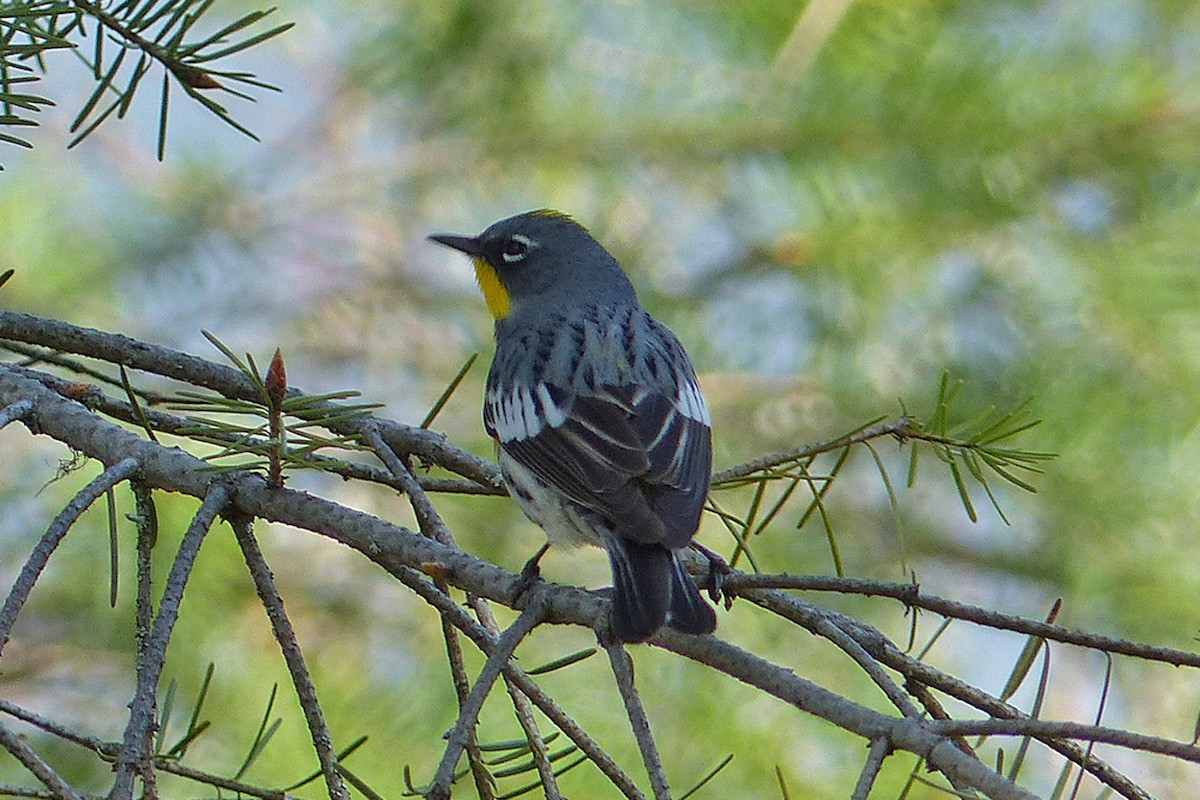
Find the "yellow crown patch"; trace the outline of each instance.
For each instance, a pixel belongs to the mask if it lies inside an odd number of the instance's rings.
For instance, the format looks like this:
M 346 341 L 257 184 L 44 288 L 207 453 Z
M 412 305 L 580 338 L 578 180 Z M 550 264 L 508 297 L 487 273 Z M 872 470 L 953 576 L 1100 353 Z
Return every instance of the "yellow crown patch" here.
M 530 212 L 531 216 L 560 220 L 576 226 L 586 231 L 587 229 L 571 216 L 565 213 L 552 209 L 544 208 Z

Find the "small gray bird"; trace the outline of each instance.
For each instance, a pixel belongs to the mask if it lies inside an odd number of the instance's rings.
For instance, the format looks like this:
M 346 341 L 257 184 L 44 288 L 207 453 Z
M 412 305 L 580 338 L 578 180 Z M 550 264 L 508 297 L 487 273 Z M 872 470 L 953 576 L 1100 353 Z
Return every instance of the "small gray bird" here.
M 616 260 L 579 223 L 559 212 L 540 209 L 497 222 L 475 237 L 437 234 L 428 238 L 472 256 L 477 278 L 495 322 L 496 351 L 487 382 L 483 416 L 487 433 L 498 442 L 499 462 L 510 493 L 528 517 L 545 530 L 549 544 L 592 544 L 606 549 L 613 573 L 612 630 L 622 642 L 643 642 L 665 625 L 690 634 L 710 634 L 717 619 L 676 555 L 695 535 L 709 488 L 712 458 L 710 417 L 693 368 L 679 340 L 640 306 L 634 288 Z M 528 565 L 533 575 L 544 546 Z

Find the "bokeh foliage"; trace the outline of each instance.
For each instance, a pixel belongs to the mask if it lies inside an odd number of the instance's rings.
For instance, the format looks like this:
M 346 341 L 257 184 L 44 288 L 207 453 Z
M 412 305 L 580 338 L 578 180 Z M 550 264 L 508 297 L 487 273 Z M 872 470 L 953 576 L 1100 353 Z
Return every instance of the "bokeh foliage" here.
M 577 4 L 551 0 L 281 4 L 296 26 L 256 70 L 285 89 L 242 119 L 265 143 L 247 146 L 203 115 L 175 117 L 165 164 L 153 166 L 154 115 L 107 124 L 70 156 L 48 110 L 33 153 L 8 155 L 0 194 L 0 265 L 19 268 L 4 302 L 209 353 L 197 331 L 210 328 L 237 351 L 285 349 L 292 381 L 314 392 L 354 387 L 415 423 L 470 352 L 490 348 L 487 319 L 465 265 L 422 241 L 433 230 L 473 231 L 506 214 L 543 205 L 570 211 L 627 264 L 645 303 L 687 342 L 715 412 L 717 467 L 836 434 L 879 414 L 929 407 L 944 368 L 965 379 L 963 406 L 1011 406 L 1030 395 L 1043 422 L 1031 444 L 1061 453 L 1030 496 L 999 489 L 1011 528 L 980 503 L 981 523 L 967 521 L 953 484 L 931 473 L 899 496 L 907 563 L 930 590 L 1038 617 L 1061 594 L 1067 624 L 1189 648 L 1198 630 L 1200 419 L 1200 71 L 1200 11 L 1190 2 L 1127 0 L 1036 2 L 682 2 Z M 377 574 L 321 543 L 294 542 L 282 531 L 267 543 L 341 738 L 371 732 L 358 770 L 389 797 L 399 785 L 395 755 L 418 768 L 433 763 L 452 716 L 434 620 Z M 844 796 L 861 754 L 814 721 L 779 735 L 786 712 L 730 686 L 695 691 L 699 672 L 648 650 L 636 656 L 662 692 L 648 703 L 680 786 L 735 751 L 725 784 L 771 797 L 776 763 L 809 797 Z M 195 687 L 210 660 L 226 700 L 268 694 L 267 670 L 284 680 L 244 574 L 215 562 L 237 563 L 232 539 L 213 537 L 184 607 L 194 633 L 172 646 L 174 672 Z M 860 453 L 828 498 L 849 574 L 900 578 L 897 528 L 873 461 Z M 77 576 L 40 600 L 62 639 L 125 658 L 128 630 L 101 609 L 100 533 L 59 568 Z M 441 502 L 462 543 L 474 552 L 516 568 L 540 541 L 511 504 L 484 498 Z M 831 571 L 823 530 L 783 515 L 755 544 L 764 570 Z M 799 643 L 766 641 L 769 626 L 736 607 L 721 631 L 839 689 L 845 665 Z M 437 421 L 450 436 L 487 454 L 477 409 L 483 374 L 478 366 Z M 939 643 L 948 662 L 977 677 L 1022 643 L 952 638 Z M 299 714 L 291 714 L 263 767 L 287 782 L 307 757 Z M 1169 674 L 1158 685 L 1193 710 L 1154 712 L 1165 733 L 1187 739 L 1200 691 Z M 602 555 L 549 558 L 550 579 L 604 582 Z M 396 498 L 315 481 L 315 487 L 392 518 L 407 513 Z M 56 484 L 41 495 L 4 537 L 30 536 L 67 490 Z M 908 627 L 895 608 L 843 600 L 903 642 Z M 618 752 L 632 744 L 600 708 L 579 711 Z M 1116 677 L 1125 705 L 1144 701 L 1143 672 L 1123 664 Z M 559 679 L 606 686 L 601 666 L 585 663 Z M 686 733 L 708 723 L 738 736 L 695 745 Z M 898 488 L 908 463 L 902 451 L 880 450 Z M 212 710 L 252 730 L 262 708 Z M 36 448 L 9 460 L 19 470 L 58 456 Z M 26 481 L 4 481 L 6 507 L 29 488 Z M 704 541 L 728 548 L 720 526 L 708 522 Z M 1095 665 L 1082 664 L 1076 680 L 1100 682 Z M 507 720 L 496 719 L 496 739 L 512 735 Z M 281 103 L 300 111 L 277 120 Z

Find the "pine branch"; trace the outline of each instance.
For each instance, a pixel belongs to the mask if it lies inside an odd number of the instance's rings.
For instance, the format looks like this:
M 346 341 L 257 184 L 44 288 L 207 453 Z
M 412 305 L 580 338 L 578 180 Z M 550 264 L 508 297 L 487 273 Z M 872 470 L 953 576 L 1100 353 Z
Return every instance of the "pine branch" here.
M 262 476 L 237 471 L 215 479 L 199 459 L 146 438 L 143 429 L 178 418 L 138 406 L 138 394 L 129 391 L 124 405 L 110 397 L 102 402 L 136 421 L 143 435 L 108 422 L 87 408 L 102 392 L 11 364 L 0 364 L 0 407 L 7 416 L 109 465 L 129 459 L 140 466 L 137 485 L 180 492 L 207 500 L 176 561 L 191 559 L 215 508 L 225 506 L 234 517 L 260 517 L 311 531 L 345 544 L 385 569 L 439 613 L 444 621 L 491 658 L 450 746 L 456 749 L 468 743 L 480 699 L 488 694 L 497 672 L 542 710 L 629 797 L 639 796 L 629 779 L 511 658 L 511 647 L 476 621 L 450 597 L 449 587 L 527 612 L 523 625 L 510 629 L 512 644 L 539 623 L 603 627 L 609 607 L 603 597 L 573 587 L 541 583 L 519 595 L 520 577 L 461 551 L 406 460 L 421 451 L 480 477 L 495 468 L 474 469 L 464 453 L 430 432 L 368 417 L 339 415 L 335 404 L 275 386 L 277 409 L 294 400 L 301 418 L 353 433 L 374 450 L 409 497 L 421 528 L 420 534 L 313 496 L 270 485 Z M 919 753 L 960 792 L 978 791 L 995 798 L 1026 798 L 1032 795 L 979 761 L 960 738 L 971 723 L 951 719 L 926 686 L 959 697 L 1001 720 L 1020 720 L 1018 711 L 900 652 L 877 631 L 859 621 L 802 603 L 782 589 L 821 589 L 890 597 L 910 605 L 1028 635 L 1191 665 L 1176 655 L 1082 635 L 1043 622 L 1010 618 L 925 595 L 916 586 L 790 576 L 747 576 L 733 571 L 726 576 L 726 588 L 836 644 L 888 698 L 895 710 L 886 714 L 839 695 L 714 637 L 690 637 L 664 629 L 651 644 L 704 664 L 861 737 L 873 747 L 855 790 L 863 793 L 889 750 Z M 952 392 L 944 391 L 929 421 L 919 427 L 909 419 L 866 427 L 735 476 L 734 480 L 756 483 L 751 509 L 741 521 L 747 535 L 762 529 L 783 508 L 762 491 L 767 480 L 810 485 L 816 502 L 838 475 L 811 470 L 811 458 L 825 451 L 845 456 L 849 448 L 885 434 L 919 441 L 924 448 L 963 448 L 951 455 L 965 465 L 963 453 L 996 452 L 1029 426 L 1017 414 L 981 416 L 957 427 L 948 422 Z M 163 375 L 220 393 L 212 402 L 241 411 L 258 406 L 265 384 L 252 362 L 231 368 L 120 337 L 0 311 L 0 335 Z M 1062 737 L 1091 737 L 1186 760 L 1200 759 L 1200 750 L 1183 744 L 1091 726 L 1075 728 L 1014 724 L 995 726 L 995 732 L 1037 738 L 1129 797 L 1140 797 L 1136 785 Z M 125 742 L 111 753 L 118 758 L 118 796 L 126 796 L 139 771 L 148 787 L 161 761 L 143 747 L 155 722 L 145 712 L 154 695 L 143 687 L 157 683 L 141 676 Z M 185 577 L 171 581 L 141 660 L 149 673 L 158 669 Z M 544 753 L 541 773 L 569 770 L 568 749 Z M 657 796 L 667 792 L 660 763 L 647 759 Z M 139 538 L 150 529 L 153 511 L 139 500 Z M 338 765 L 335 772 L 357 787 L 359 782 Z M 440 770 L 438 786 L 447 787 L 447 770 Z M 504 752 L 514 755 L 526 749 L 507 744 Z M 458 756 L 448 747 L 446 761 L 452 767 Z M 327 779 L 336 759 L 323 759 Z M 889 669 L 904 677 L 907 695 Z M 512 775 L 531 767 L 515 765 Z M 1019 460 L 1030 450 L 1008 455 Z
M 18 88 L 35 83 L 47 72 L 46 54 L 54 50 L 70 50 L 87 66 L 96 85 L 70 127 L 75 136 L 68 146 L 76 146 L 108 119 L 125 117 L 146 75 L 156 66 L 163 70 L 156 155 L 162 160 L 165 150 L 171 80 L 188 96 L 228 125 L 251 138 L 258 138 L 205 92 L 222 92 L 248 102 L 255 98 L 231 85 L 236 84 L 273 91 L 280 90 L 246 72 L 216 68 L 216 63 L 268 41 L 290 29 L 293 23 L 285 23 L 254 33 L 249 32 L 275 10 L 251 11 L 206 36 L 193 33 L 207 23 L 213 0 L 146 0 L 107 4 L 86 0 L 54 2 L 23 0 L 0 10 L 0 127 L 32 127 L 37 121 L 21 112 L 34 113 L 54 102 L 47 97 Z M 0 141 L 31 148 L 28 140 L 0 131 Z
M 1037 620 L 1019 617 L 923 593 L 918 585 L 819 575 L 761 574 L 729 574 L 723 581 L 724 588 L 733 594 L 762 589 L 786 589 L 820 591 L 869 596 L 890 597 L 912 607 L 924 609 L 952 618 L 969 621 L 985 626 L 1044 638 L 1100 651 L 1178 666 L 1200 667 L 1200 653 L 1196 653 L 1155 646 L 1073 629 Z
M 181 381 L 189 386 L 207 389 L 229 399 L 256 402 L 260 395 L 252 380 L 235 367 L 226 367 L 186 353 L 132 339 L 126 336 L 79 327 L 62 322 L 0 309 L 0 338 L 38 345 Z M 438 465 L 488 488 L 491 493 L 503 493 L 502 480 L 496 465 L 453 446 L 439 433 L 372 417 L 336 421 L 330 427 L 334 433 L 357 436 L 370 426 L 377 426 L 384 439 L 398 455 L 415 457 L 424 462 Z M 314 406 L 316 410 L 334 413 L 337 406 L 326 403 Z M 302 393 L 293 388 L 288 390 L 288 397 L 303 397 Z
M 546 621 L 595 627 L 607 616 L 607 604 L 588 591 L 542 583 L 519 595 L 520 576 L 372 516 L 308 495 L 268 486 L 260 476 L 229 476 L 225 485 L 240 513 L 280 522 L 336 539 L 361 553 L 411 586 L 420 581 L 412 570 L 433 570 L 471 593 L 524 608 L 531 603 L 546 603 Z M 666 629 L 653 640 L 658 645 L 708 665 L 846 729 L 872 739 L 884 733 L 897 748 L 922 754 L 954 783 L 974 787 L 997 800 L 1028 800 L 1031 796 L 973 759 L 965 757 L 948 739 L 927 732 L 922 721 L 891 718 L 825 690 L 789 671 L 712 637 L 688 637 Z M 23 377 L 21 369 L 0 364 L 0 403 L 28 398 L 34 402 L 38 429 L 96 458 L 138 458 L 148 483 L 198 496 L 207 496 L 210 482 L 197 459 L 181 451 L 170 450 L 103 421 L 78 404 L 47 391 L 38 381 Z M 130 759 L 145 724 L 133 724 L 131 717 L 125 752 Z M 160 639 L 157 619 L 153 638 Z

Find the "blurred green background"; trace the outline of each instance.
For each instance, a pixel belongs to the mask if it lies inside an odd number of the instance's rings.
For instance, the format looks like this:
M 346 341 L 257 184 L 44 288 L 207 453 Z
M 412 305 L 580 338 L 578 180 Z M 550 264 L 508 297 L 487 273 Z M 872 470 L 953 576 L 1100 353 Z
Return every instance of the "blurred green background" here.
M 998 485 L 1006 526 L 979 495 L 980 522 L 968 521 L 951 480 L 928 458 L 914 489 L 903 489 L 907 452 L 879 443 L 899 495 L 907 562 L 927 591 L 1035 618 L 1063 596 L 1062 624 L 1192 650 L 1200 627 L 1200 269 L 1200 6 L 1168 0 L 1020 2 L 557 2 L 282 2 L 280 15 L 298 27 L 238 61 L 284 90 L 230 110 L 264 141 L 251 142 L 175 96 L 165 164 L 154 162 L 155 92 L 69 153 L 67 126 L 89 91 L 85 71 L 65 53 L 49 62 L 58 107 L 45 113 L 34 151 L 0 150 L 0 265 L 19 270 L 2 294 L 4 305 L 219 357 L 199 329 L 265 361 L 281 345 L 292 383 L 310 392 L 355 388 L 397 420 L 416 423 L 472 351 L 484 356 L 436 423 L 459 444 L 489 455 L 478 412 L 491 326 L 466 260 L 424 240 L 431 231 L 477 232 L 495 219 L 530 208 L 557 207 L 581 220 L 627 266 L 645 304 L 687 343 L 714 412 L 717 467 L 835 435 L 880 414 L 930 413 L 943 369 L 966 380 L 961 413 L 1033 399 L 1043 423 L 1021 442 L 1060 453 L 1029 495 Z M 402 765 L 427 780 L 455 714 L 436 617 L 359 556 L 321 539 L 259 524 L 265 548 L 300 632 L 338 743 L 371 734 L 347 765 L 387 798 L 402 792 Z M 735 760 L 700 796 L 777 797 L 776 765 L 796 797 L 848 797 L 865 754 L 859 740 L 671 656 L 642 646 L 634 655 L 673 784 L 684 789 L 731 752 Z M 103 510 L 93 510 L 68 539 L 36 591 L 5 653 L 0 695 L 109 739 L 119 738 L 131 681 L 132 526 L 127 526 L 121 603 L 109 611 Z M 193 698 L 209 661 L 216 671 L 205 715 L 214 722 L 188 759 L 215 772 L 236 771 L 283 665 L 227 527 L 204 545 L 167 666 L 183 700 Z M 94 467 L 43 488 L 66 452 L 12 428 L 2 434 L 0 577 L 12 578 L 47 522 Z M 904 580 L 896 524 L 873 460 L 858 452 L 827 499 L 849 575 Z M 1197 675 L 1118 659 L 1105 722 L 1188 741 L 1200 702 Z M 831 648 L 742 604 L 722 616 L 720 634 L 866 704 L 886 707 L 853 666 Z M 438 499 L 465 548 L 516 570 L 543 539 L 507 499 Z M 639 761 L 605 665 L 596 658 L 544 680 L 633 773 Z M 997 693 L 1024 641 L 957 624 L 936 644 L 931 661 Z M 1092 720 L 1105 670 L 1100 655 L 1057 646 L 1044 717 Z M 763 570 L 830 573 L 833 565 L 817 519 L 797 531 L 798 505 L 755 543 Z M 299 706 L 281 690 L 279 733 L 246 779 L 283 786 L 315 768 Z M 1152 792 L 1174 797 L 1200 781 L 1195 767 L 1098 748 Z M 370 488 L 298 475 L 291 483 L 409 525 L 404 499 Z M 546 557 L 547 578 L 603 585 L 608 567 L 599 551 Z M 813 597 L 871 621 L 903 645 L 910 626 L 895 603 Z M 527 666 L 591 644 L 588 632 L 541 629 L 521 651 Z M 85 752 L 57 745 L 49 758 L 91 791 L 105 792 L 112 774 Z M 195 503 L 164 497 L 163 570 Z M 1038 751 L 1024 773 L 1031 790 L 1048 793 L 1061 762 Z M 873 797 L 897 796 L 914 759 L 890 758 Z M 519 731 L 500 701 L 484 716 L 483 739 L 512 739 Z M 608 796 L 587 764 L 562 779 L 573 797 Z M 710 519 L 701 540 L 728 554 L 730 537 Z M 9 757 L 0 755 L 3 780 L 29 783 Z M 923 616 L 917 636 L 923 642 L 940 620 Z

